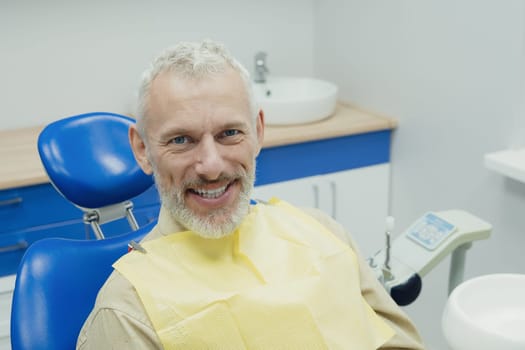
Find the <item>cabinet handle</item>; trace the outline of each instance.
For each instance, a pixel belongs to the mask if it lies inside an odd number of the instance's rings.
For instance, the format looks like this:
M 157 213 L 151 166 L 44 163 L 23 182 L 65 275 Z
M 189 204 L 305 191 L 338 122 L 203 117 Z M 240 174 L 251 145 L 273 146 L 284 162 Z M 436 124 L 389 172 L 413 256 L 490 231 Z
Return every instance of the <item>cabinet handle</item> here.
M 3 200 L 0 201 L 0 207 L 7 206 L 9 206 L 19 204 L 23 202 L 23 198 L 21 197 L 16 197 L 14 198 Z
M 336 181 L 330 181 L 330 186 L 332 194 L 332 217 L 335 219 L 337 219 L 337 186 L 335 182 Z
M 25 241 L 21 241 L 12 245 L 11 245 L 0 247 L 0 253 L 5 253 L 12 252 L 20 250 L 24 250 L 28 247 L 28 243 Z
M 314 200 L 314 206 L 315 208 L 319 208 L 319 186 L 317 184 L 313 184 L 313 188 Z

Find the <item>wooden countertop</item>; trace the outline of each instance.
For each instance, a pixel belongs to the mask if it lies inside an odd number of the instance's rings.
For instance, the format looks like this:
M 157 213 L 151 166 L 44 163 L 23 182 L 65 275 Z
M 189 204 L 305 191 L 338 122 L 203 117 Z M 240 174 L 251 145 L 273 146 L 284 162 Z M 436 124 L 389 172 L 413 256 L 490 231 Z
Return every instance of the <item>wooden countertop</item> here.
M 334 115 L 324 120 L 313 123 L 290 126 L 265 126 L 265 139 L 263 147 L 270 147 L 349 135 L 396 128 L 397 120 L 364 112 L 345 104 L 339 104 Z M 50 182 L 39 159 L 36 143 L 39 134 L 43 126 L 12 130 L 0 131 L 0 190 L 39 184 Z

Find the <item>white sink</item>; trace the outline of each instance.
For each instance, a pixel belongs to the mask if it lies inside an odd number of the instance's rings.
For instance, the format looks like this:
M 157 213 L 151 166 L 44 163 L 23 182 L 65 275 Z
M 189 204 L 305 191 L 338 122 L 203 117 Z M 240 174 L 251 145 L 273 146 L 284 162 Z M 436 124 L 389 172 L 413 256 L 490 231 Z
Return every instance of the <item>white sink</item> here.
M 471 279 L 459 285 L 450 295 L 443 314 L 442 325 L 445 338 L 453 350 L 525 350 L 525 274 L 492 274 Z
M 269 77 L 266 83 L 254 83 L 254 89 L 255 97 L 259 103 L 260 108 L 264 111 L 266 124 L 271 125 L 289 125 L 315 122 L 326 118 L 330 116 L 334 113 L 336 105 L 338 88 L 332 83 L 326 81 L 309 78 L 279 77 Z
M 489 153 L 484 155 L 485 166 L 490 169 L 500 173 L 518 181 L 525 182 L 525 148 L 520 148 L 516 149 L 511 149 Z

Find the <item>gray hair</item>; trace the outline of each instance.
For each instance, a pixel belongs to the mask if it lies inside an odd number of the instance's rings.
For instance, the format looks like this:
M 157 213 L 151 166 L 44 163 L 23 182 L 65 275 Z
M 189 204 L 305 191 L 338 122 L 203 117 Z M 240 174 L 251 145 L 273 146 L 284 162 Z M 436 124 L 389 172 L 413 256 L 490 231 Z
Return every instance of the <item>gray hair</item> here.
M 167 71 L 173 72 L 184 78 L 193 79 L 200 79 L 215 73 L 219 73 L 223 72 L 228 68 L 232 68 L 239 73 L 245 85 L 250 109 L 254 120 L 257 112 L 257 105 L 255 100 L 251 81 L 249 73 L 226 49 L 223 45 L 209 40 L 201 42 L 180 42 L 176 46 L 166 49 L 152 61 L 148 69 L 144 70 L 138 92 L 136 120 L 137 118 L 137 128 L 141 136 L 145 137 L 145 127 L 148 111 L 148 103 L 151 85 L 155 78 L 160 74 Z

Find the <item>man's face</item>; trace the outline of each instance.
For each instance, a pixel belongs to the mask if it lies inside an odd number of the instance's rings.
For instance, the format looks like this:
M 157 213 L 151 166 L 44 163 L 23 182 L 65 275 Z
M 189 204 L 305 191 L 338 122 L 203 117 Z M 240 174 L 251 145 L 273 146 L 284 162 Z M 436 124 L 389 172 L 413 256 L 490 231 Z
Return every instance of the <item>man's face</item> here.
M 137 158 L 146 172 L 153 171 L 163 203 L 175 219 L 187 228 L 207 237 L 220 237 L 233 231 L 248 211 L 250 194 L 253 186 L 255 169 L 255 158 L 260 150 L 263 136 L 263 113 L 258 114 L 256 121 L 251 113 L 243 81 L 237 72 L 230 70 L 223 73 L 198 80 L 181 79 L 168 72 L 162 73 L 153 81 L 150 92 L 148 115 L 145 128 L 147 141 L 141 146 L 136 133 L 130 132 L 132 144 L 139 142 L 134 148 Z

